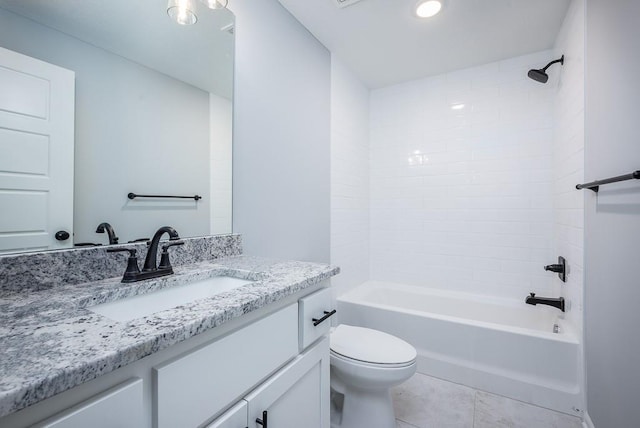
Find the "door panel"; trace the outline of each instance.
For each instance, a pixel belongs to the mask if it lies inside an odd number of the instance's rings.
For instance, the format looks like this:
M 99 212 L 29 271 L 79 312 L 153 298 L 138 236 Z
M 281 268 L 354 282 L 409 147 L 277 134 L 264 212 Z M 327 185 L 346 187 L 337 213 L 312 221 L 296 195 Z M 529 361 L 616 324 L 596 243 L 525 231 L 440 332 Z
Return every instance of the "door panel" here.
M 0 171 L 7 173 L 45 175 L 49 173 L 49 138 L 46 136 L 20 131 L 5 129 L 0 129 L 0 151 L 4 156 L 0 160 Z
M 20 210 L 12 209 L 3 210 L 3 220 L 0 224 L 0 233 L 5 233 L 15 231 L 23 231 L 27 230 L 35 232 L 44 232 L 47 224 L 47 192 L 37 191 L 28 192 L 22 191 L 0 190 L 0 199 L 6 207 L 16 206 L 21 208 Z
M 5 68 L 4 62 L 0 68 L 0 93 L 4 94 L 0 99 L 0 109 L 10 113 L 29 116 L 42 119 L 47 119 L 48 115 L 48 110 L 50 89 L 48 80 L 33 75 L 27 74 L 29 69 L 25 69 L 26 73 L 21 70 L 13 68 L 11 63 L 7 64 L 9 68 Z

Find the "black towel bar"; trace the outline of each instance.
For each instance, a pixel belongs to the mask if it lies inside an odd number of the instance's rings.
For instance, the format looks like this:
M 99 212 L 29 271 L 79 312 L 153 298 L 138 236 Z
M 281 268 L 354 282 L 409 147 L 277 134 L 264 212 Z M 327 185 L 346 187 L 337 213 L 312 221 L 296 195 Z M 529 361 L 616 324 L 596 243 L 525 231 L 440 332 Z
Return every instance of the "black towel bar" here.
M 595 181 L 588 183 L 580 184 L 576 185 L 576 189 L 589 189 L 597 193 L 599 190 L 599 186 L 612 183 L 634 179 L 640 179 L 640 170 L 637 170 L 632 173 Z
M 202 197 L 198 195 L 190 196 L 182 196 L 160 195 L 144 195 L 132 193 L 128 193 L 128 198 L 134 200 L 132 199 L 139 198 L 160 198 L 189 199 L 193 199 L 197 201 L 203 198 Z

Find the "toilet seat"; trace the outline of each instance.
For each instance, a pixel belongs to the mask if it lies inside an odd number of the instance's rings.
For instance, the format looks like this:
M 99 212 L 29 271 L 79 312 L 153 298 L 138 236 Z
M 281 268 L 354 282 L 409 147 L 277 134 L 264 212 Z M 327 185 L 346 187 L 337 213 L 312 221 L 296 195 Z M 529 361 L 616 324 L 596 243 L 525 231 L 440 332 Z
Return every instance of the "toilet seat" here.
M 384 368 L 405 367 L 415 363 L 417 355 L 415 348 L 403 340 L 389 334 L 379 331 L 366 328 L 340 324 L 331 334 L 330 346 L 332 357 L 365 366 Z
M 415 364 L 415 359 L 404 363 L 386 363 L 384 364 L 367 362 L 348 357 L 331 350 L 330 353 L 332 361 L 339 360 L 344 362 L 348 364 L 359 366 L 363 368 L 382 368 L 380 369 L 389 368 L 401 368 L 408 367 Z

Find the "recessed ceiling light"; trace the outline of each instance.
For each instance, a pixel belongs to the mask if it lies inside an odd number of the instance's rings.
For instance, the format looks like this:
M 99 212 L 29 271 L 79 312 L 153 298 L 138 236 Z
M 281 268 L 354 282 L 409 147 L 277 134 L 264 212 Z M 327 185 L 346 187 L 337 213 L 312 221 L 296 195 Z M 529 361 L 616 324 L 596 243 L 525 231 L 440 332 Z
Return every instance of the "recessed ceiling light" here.
M 439 13 L 442 7 L 442 3 L 437 0 L 429 0 L 425 1 L 421 1 L 417 6 L 416 9 L 416 15 L 421 18 L 428 18 L 434 16 Z
M 452 104 L 451 107 L 452 110 L 461 110 L 465 108 L 465 104 L 461 103 L 455 103 L 457 104 Z

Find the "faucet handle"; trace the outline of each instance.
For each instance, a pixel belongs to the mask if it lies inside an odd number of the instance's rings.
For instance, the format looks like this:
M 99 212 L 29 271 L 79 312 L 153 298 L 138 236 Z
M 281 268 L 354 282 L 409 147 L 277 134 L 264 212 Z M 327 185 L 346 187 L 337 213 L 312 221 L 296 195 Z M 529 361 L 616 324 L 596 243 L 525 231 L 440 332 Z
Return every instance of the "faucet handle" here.
M 530 297 L 533 298 L 535 297 L 535 293 L 534 292 L 530 292 Z
M 170 241 L 167 243 L 162 245 L 162 248 L 163 252 L 167 251 L 169 247 L 175 246 L 184 245 L 184 241 Z
M 184 241 L 170 241 L 167 243 L 162 245 L 162 250 L 160 264 L 158 267 L 160 269 L 172 269 L 169 257 L 168 248 L 175 246 L 184 245 Z
M 105 251 L 110 252 L 128 252 L 130 253 L 130 257 L 136 257 L 137 251 L 136 249 L 122 248 L 110 248 Z
M 137 259 L 137 249 L 121 248 L 110 248 L 105 251 L 110 253 L 119 252 L 129 252 L 129 255 L 127 267 L 123 276 L 122 282 L 131 282 L 136 279 L 137 276 L 140 272 Z

